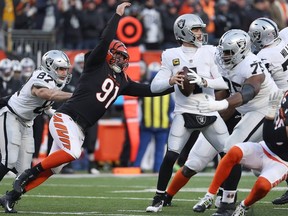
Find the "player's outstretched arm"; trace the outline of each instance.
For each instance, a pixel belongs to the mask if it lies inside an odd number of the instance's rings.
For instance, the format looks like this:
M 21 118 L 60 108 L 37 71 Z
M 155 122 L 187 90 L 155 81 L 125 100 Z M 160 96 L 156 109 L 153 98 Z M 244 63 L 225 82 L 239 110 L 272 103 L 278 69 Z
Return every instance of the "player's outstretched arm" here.
M 72 93 L 66 92 L 60 90 L 44 88 L 45 87 L 40 88 L 35 86 L 33 86 L 32 90 L 32 94 L 42 99 L 50 101 L 63 101 L 69 99 L 72 95 Z

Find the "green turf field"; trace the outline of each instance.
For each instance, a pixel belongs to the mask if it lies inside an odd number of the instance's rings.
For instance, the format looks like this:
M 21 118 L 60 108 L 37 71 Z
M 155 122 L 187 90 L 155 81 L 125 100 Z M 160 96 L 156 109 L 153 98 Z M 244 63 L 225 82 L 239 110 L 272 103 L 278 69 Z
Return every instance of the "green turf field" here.
M 150 203 L 155 191 L 157 175 L 118 176 L 106 174 L 101 174 L 95 178 L 88 174 L 78 175 L 59 175 L 53 177 L 39 187 L 31 191 L 23 196 L 16 206 L 18 214 L 25 215 L 92 215 L 119 216 L 126 215 L 145 216 L 154 214 L 161 215 L 182 216 L 198 215 L 203 216 L 210 215 L 216 210 L 213 208 L 203 213 L 193 213 L 192 206 L 197 202 L 198 198 L 203 196 L 211 180 L 211 176 L 205 174 L 193 177 L 190 181 L 175 197 L 172 207 L 165 207 L 162 212 L 156 213 L 146 213 L 145 210 Z M 266 216 L 288 216 L 288 205 L 278 206 L 273 206 L 270 201 L 279 196 L 286 190 L 285 183 L 281 183 L 279 186 L 269 193 L 267 197 L 254 205 L 249 211 L 249 215 Z M 244 198 L 252 186 L 256 178 L 253 176 L 242 176 L 239 188 L 239 200 Z M 3 193 L 12 187 L 13 177 L 3 179 L 0 188 L 0 192 Z

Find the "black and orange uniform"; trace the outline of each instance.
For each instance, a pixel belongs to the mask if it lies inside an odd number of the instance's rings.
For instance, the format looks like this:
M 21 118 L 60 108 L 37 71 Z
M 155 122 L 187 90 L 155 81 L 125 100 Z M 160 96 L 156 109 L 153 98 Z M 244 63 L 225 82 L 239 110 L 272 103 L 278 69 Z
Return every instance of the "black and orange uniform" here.
M 106 56 L 111 42 L 114 39 L 120 17 L 118 14 L 114 14 L 113 16 L 104 30 L 99 44 L 92 51 L 85 54 L 85 60 L 83 73 L 79 81 L 79 83 L 72 97 L 64 104 L 60 107 L 57 111 L 68 115 L 84 129 L 84 130 L 97 122 L 102 117 L 105 112 L 113 103 L 119 95 L 123 95 L 138 96 L 142 97 L 147 96 L 154 96 L 159 95 L 151 92 L 149 84 L 138 83 L 131 80 L 125 72 L 117 73 L 110 67 L 106 60 Z M 163 94 L 174 91 L 172 88 L 165 91 Z

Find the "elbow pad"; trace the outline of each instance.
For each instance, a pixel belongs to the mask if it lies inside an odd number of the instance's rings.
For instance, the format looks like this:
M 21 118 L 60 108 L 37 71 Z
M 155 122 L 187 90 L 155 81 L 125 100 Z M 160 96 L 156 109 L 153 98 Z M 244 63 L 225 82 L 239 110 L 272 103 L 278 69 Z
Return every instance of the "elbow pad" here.
M 250 84 L 244 84 L 242 87 L 241 91 L 240 92 L 241 96 L 242 95 L 243 104 L 245 104 L 249 102 L 251 100 L 256 96 L 256 94 L 254 86 L 253 86 Z

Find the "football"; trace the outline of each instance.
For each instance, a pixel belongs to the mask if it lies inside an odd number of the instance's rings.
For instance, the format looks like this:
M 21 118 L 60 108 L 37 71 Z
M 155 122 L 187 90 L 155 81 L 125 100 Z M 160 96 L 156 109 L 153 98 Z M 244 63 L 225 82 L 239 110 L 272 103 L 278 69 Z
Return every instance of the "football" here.
M 188 75 L 187 75 L 189 72 L 188 67 L 184 66 L 183 68 L 183 72 L 178 73 L 184 75 L 184 82 L 183 80 L 182 85 L 178 85 L 178 87 L 180 91 L 184 96 L 188 97 L 195 89 L 195 84 L 190 84 L 189 82 Z

